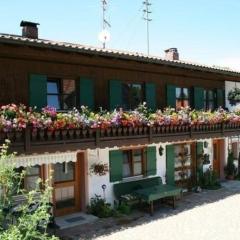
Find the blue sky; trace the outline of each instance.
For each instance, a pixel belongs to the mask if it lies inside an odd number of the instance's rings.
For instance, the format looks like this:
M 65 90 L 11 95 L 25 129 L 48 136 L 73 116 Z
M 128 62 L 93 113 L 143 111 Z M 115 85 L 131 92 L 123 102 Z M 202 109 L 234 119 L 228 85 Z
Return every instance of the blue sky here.
M 180 54 L 180 58 L 184 60 L 216 65 L 228 66 L 240 70 L 240 32 L 239 28 L 240 18 L 240 0 L 150 0 L 153 4 L 151 8 L 153 21 L 150 24 L 150 53 L 153 55 L 164 56 L 164 49 L 171 47 L 178 47 Z M 19 24 L 22 19 L 26 20 L 40 22 L 39 32 L 40 38 L 73 42 L 97 46 L 102 46 L 98 39 L 98 34 L 101 30 L 101 0 L 40 0 L 0 0 L 0 32 L 5 33 L 21 34 L 21 30 Z M 142 17 L 142 4 L 143 0 L 108 0 L 109 4 L 107 17 L 111 24 L 111 40 L 106 46 L 110 48 L 142 52 L 146 52 L 146 27 Z

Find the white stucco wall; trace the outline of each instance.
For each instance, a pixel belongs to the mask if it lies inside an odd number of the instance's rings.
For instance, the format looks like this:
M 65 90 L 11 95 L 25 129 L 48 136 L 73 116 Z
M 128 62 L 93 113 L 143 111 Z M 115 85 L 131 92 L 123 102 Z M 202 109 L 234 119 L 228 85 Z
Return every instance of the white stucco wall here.
M 203 141 L 208 143 L 208 146 L 207 147 L 202 150 L 204 150 L 204 154 L 209 154 L 209 158 L 210 162 L 209 164 L 204 164 L 203 167 L 203 172 L 207 171 L 209 168 L 209 167 L 213 165 L 213 148 L 212 139 L 207 139 Z
M 100 195 L 104 198 L 103 194 L 102 185 L 105 184 L 106 185 L 105 196 L 108 203 L 114 204 L 114 199 L 115 201 L 113 190 L 113 185 L 118 182 L 110 183 L 110 177 L 109 172 L 104 176 L 99 176 L 92 174 L 88 173 L 88 193 L 89 193 L 87 198 L 89 203 L 91 198 L 95 196 L 95 194 Z M 166 183 L 166 145 L 175 144 L 173 143 L 160 143 L 156 144 L 152 144 L 148 146 L 156 146 L 157 172 L 156 176 L 161 176 L 163 183 Z M 107 148 L 105 149 L 101 149 L 87 150 L 87 158 L 89 169 L 93 163 L 99 163 L 97 162 L 106 163 L 109 167 L 109 150 L 116 150 L 119 148 Z M 210 156 L 210 165 L 204 165 L 204 170 L 205 172 L 212 163 L 213 155 L 212 139 L 200 140 L 208 142 L 208 147 L 204 149 L 204 153 L 208 153 Z M 158 151 L 160 146 L 164 148 L 162 157 L 160 156 Z M 134 180 L 133 178 L 122 180 L 127 181 Z M 135 177 L 134 179 L 139 179 L 139 177 Z M 149 176 L 152 177 L 154 176 Z
M 229 91 L 235 88 L 235 87 L 240 88 L 240 82 L 225 81 L 225 106 L 229 109 L 227 110 L 232 111 L 236 109 L 237 108 L 239 108 L 240 110 L 240 102 L 237 104 L 233 106 L 231 105 L 230 104 L 228 100 L 228 95 Z

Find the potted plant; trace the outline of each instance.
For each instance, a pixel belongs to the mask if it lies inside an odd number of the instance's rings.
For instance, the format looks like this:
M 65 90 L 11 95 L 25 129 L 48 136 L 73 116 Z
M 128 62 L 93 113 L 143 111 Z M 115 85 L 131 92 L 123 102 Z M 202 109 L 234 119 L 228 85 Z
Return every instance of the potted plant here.
M 226 167 L 224 168 L 226 176 L 227 179 L 229 180 L 233 180 L 236 174 L 236 170 L 237 171 L 235 164 L 234 166 L 234 159 L 233 152 L 231 151 L 229 151 L 227 163 Z
M 240 89 L 236 87 L 235 88 L 229 91 L 228 95 L 228 99 L 231 105 L 236 105 L 236 103 L 240 102 Z

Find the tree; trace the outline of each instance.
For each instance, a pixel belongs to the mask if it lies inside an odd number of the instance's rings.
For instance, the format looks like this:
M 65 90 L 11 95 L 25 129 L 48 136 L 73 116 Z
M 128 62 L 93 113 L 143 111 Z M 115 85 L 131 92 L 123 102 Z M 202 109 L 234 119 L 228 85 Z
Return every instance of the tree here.
M 8 164 L 8 158 L 14 158 L 14 154 L 8 154 L 9 142 L 8 140 L 1 148 L 0 155 L 0 224 L 0 240 L 55 240 L 59 238 L 53 236 L 49 236 L 46 231 L 51 216 L 50 211 L 50 207 L 49 201 L 52 190 L 47 181 L 44 183 L 39 180 L 37 185 L 42 187 L 37 188 L 33 191 L 27 192 L 21 188 L 21 183 L 26 172 L 19 173 L 15 171 L 14 165 Z M 19 205 L 15 207 L 14 196 L 18 194 L 22 194 L 24 201 Z

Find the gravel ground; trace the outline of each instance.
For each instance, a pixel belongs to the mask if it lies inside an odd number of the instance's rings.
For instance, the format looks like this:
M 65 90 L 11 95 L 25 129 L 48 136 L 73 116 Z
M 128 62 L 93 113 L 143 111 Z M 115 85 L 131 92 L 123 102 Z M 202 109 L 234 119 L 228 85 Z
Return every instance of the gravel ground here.
M 174 210 L 166 206 L 162 206 L 156 209 L 153 218 L 146 213 L 140 212 L 135 213 L 131 216 L 120 219 L 111 219 L 99 220 L 92 225 L 79 227 L 67 230 L 63 239 L 69 239 L 80 240 L 84 239 L 105 240 L 161 240 L 240 240 L 240 181 L 231 181 L 223 184 L 223 188 L 215 191 L 204 191 L 201 193 L 191 193 L 181 199 L 178 203 L 178 207 Z

